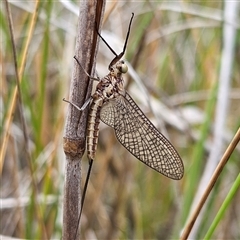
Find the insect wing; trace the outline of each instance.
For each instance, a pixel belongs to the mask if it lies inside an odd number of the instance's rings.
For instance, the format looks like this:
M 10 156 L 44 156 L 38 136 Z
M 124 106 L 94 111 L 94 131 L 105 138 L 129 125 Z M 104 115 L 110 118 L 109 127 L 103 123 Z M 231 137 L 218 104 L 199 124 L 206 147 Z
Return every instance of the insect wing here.
M 182 161 L 177 152 L 169 141 L 161 134 L 144 114 L 130 96 L 127 92 L 125 96 L 119 95 L 115 98 L 104 104 L 100 112 L 100 119 L 115 130 L 115 133 L 118 140 L 128 151 L 145 164 L 169 178 L 178 180 L 183 177 L 184 169 Z

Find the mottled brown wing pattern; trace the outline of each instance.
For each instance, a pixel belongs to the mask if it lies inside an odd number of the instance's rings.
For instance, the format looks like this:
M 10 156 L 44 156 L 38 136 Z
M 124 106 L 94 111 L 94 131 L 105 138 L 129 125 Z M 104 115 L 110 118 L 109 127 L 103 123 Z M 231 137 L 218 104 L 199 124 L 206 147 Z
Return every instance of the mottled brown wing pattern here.
M 105 123 L 113 128 L 114 128 L 117 139 L 126 149 L 142 162 L 162 174 L 172 179 L 178 180 L 182 178 L 184 173 L 184 169 L 182 161 L 177 152 L 169 141 L 161 134 L 144 114 L 130 96 L 127 92 L 125 96 L 119 95 L 115 98 L 103 104 L 100 114 L 100 119 Z

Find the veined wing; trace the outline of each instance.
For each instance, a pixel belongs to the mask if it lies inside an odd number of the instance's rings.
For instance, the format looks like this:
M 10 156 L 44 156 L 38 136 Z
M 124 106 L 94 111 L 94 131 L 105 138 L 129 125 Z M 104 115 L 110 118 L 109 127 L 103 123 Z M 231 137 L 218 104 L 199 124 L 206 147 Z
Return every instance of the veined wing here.
M 184 167 L 181 159 L 177 152 L 169 141 L 161 134 L 144 114 L 130 96 L 127 92 L 125 96 L 120 95 L 106 103 L 102 107 L 100 114 L 100 119 L 115 130 L 115 133 L 118 140 L 126 149 L 142 162 L 162 174 L 170 178 L 178 180 L 182 178 L 184 173 Z

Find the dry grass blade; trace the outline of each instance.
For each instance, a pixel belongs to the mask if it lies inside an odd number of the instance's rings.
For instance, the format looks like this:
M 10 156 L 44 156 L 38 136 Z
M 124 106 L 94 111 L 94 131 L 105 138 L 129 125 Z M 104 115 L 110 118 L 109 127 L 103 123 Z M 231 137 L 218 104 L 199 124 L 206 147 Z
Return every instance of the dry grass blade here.
M 187 223 L 182 235 L 181 234 L 181 240 L 185 240 L 187 239 L 196 220 L 200 212 L 210 193 L 213 188 L 223 169 L 226 164 L 232 153 L 236 147 L 240 140 L 240 127 L 226 150 L 215 171 L 214 172 L 212 177 L 200 201 L 192 215 L 193 216 L 190 216 L 188 223 Z
M 8 2 L 9 1 L 5 0 L 7 13 L 8 20 L 10 33 L 12 47 L 13 53 L 14 63 L 16 82 L 16 89 L 15 87 L 13 102 L 17 101 L 17 97 L 18 97 L 19 109 L 21 122 L 23 130 L 24 139 L 25 151 L 27 162 L 28 162 L 32 180 L 33 190 L 33 196 L 36 202 L 35 209 L 36 207 L 37 218 L 41 227 L 42 233 L 44 238 L 46 239 L 47 237 L 47 233 L 45 227 L 41 210 L 37 200 L 37 195 L 38 193 L 37 188 L 37 184 L 34 173 L 33 162 L 31 158 L 29 147 L 29 143 L 25 118 L 23 112 L 23 107 L 22 96 L 20 86 L 20 80 L 22 77 L 23 72 L 23 68 L 21 68 L 21 77 L 20 79 L 20 74 L 18 70 L 17 61 L 16 45 L 15 42 L 13 25 L 12 16 L 9 6 Z M 6 138 L 5 144 L 7 144 L 7 142 L 8 138 Z M 21 66 L 25 66 L 25 64 Z M 8 137 L 8 133 L 6 133 L 7 135 Z M 14 102 L 13 105 L 14 107 Z M 10 120 L 9 122 L 10 125 Z
M 6 152 L 6 150 L 8 142 L 10 126 L 12 122 L 17 99 L 18 90 L 17 85 L 14 90 L 13 96 L 12 96 L 9 110 L 8 110 L 6 119 L 7 119 L 4 129 L 3 141 L 2 146 L 0 152 L 0 174 L 2 171 L 2 169 Z M 23 75 L 25 64 L 26 64 L 27 54 L 31 40 L 33 35 L 33 31 L 34 31 L 38 15 L 38 11 L 40 3 L 40 0 L 37 0 L 35 6 L 34 12 L 32 16 L 31 23 L 29 28 L 29 32 L 23 54 L 22 60 L 19 71 L 19 82 L 21 83 Z

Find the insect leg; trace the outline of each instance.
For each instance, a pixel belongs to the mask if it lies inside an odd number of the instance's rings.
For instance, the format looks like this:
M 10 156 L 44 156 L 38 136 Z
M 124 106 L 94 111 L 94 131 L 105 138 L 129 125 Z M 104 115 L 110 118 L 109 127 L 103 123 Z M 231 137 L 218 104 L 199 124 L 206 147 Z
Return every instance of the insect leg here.
M 130 20 L 129 27 L 128 25 L 128 30 L 124 45 L 122 53 L 119 54 L 119 57 L 121 54 L 121 57 L 124 55 L 127 45 L 130 32 L 132 22 L 134 15 L 134 13 L 132 13 L 132 16 Z
M 103 37 L 102 37 L 97 28 L 97 27 L 96 25 L 96 30 L 97 34 L 106 45 L 115 56 L 118 57 L 118 55 L 111 47 Z
M 95 81 L 100 81 L 100 78 L 96 78 L 89 75 L 85 69 L 83 67 L 79 61 L 76 57 L 75 55 L 74 58 L 77 62 L 79 66 L 80 64 L 80 66 L 83 70 L 86 75 L 91 79 Z
M 128 30 L 124 45 L 123 50 L 122 52 L 113 59 L 109 65 L 109 68 L 108 68 L 110 71 L 111 66 L 115 64 L 115 63 L 121 59 L 125 52 L 127 45 L 130 32 L 132 22 L 134 15 L 134 13 L 132 13 L 132 18 L 131 16 L 130 22 L 128 28 Z
M 81 207 L 78 219 L 77 227 L 75 235 L 75 238 L 73 239 L 76 239 L 78 229 L 80 221 L 83 208 L 85 197 L 86 193 L 89 180 L 92 167 L 93 161 L 91 158 L 89 161 L 89 167 L 86 179 L 84 186 L 82 197 L 81 202 Z
M 101 35 L 98 31 L 97 27 L 96 26 L 96 31 L 98 35 L 101 39 L 106 45 L 115 56 L 115 57 L 109 65 L 109 69 L 110 71 L 110 67 L 114 64 L 121 59 L 124 54 L 126 49 L 129 36 L 132 22 L 134 15 L 134 13 L 132 13 L 132 17 L 131 17 L 129 25 L 127 34 L 123 49 L 123 50 L 120 54 L 116 54 L 116 53 L 107 42 Z
M 75 104 L 70 101 L 65 99 L 64 97 L 63 100 L 64 101 L 70 104 L 80 111 L 81 111 L 85 110 L 87 106 L 88 106 L 92 99 L 92 97 L 91 97 L 86 101 L 85 102 L 80 109 L 80 107 L 79 107 Z

